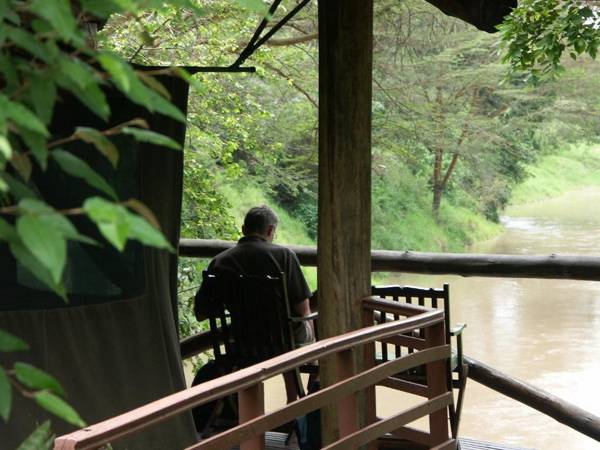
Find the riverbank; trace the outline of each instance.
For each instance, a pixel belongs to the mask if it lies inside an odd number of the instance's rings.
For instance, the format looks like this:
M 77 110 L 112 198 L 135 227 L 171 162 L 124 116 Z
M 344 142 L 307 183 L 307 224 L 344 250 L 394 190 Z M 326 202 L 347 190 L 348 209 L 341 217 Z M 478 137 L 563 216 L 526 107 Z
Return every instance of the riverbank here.
M 534 164 L 526 168 L 530 176 L 513 190 L 510 205 L 521 205 L 559 196 L 567 192 L 594 186 L 600 186 L 600 145 L 593 145 L 581 143 L 572 145 L 558 153 L 545 156 Z

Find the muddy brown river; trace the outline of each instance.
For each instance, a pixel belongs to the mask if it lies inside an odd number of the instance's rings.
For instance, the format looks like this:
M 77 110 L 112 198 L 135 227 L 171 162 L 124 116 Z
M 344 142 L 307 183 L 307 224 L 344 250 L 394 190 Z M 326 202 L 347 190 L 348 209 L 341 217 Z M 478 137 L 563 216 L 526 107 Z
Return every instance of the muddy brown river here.
M 465 353 L 497 369 L 535 385 L 600 417 L 600 282 L 530 279 L 463 278 L 452 276 L 434 276 L 404 275 L 390 280 L 401 284 L 439 286 L 444 282 L 450 282 L 452 323 L 463 322 L 467 324 L 464 336 Z M 531 254 L 573 254 L 600 255 L 600 189 L 587 189 L 564 195 L 558 198 L 510 208 L 502 219 L 506 229 L 497 239 L 478 245 L 471 250 L 478 253 Z M 600 449 L 600 443 L 583 436 L 534 410 L 469 380 L 459 435 L 500 443 L 543 450 L 571 450 Z

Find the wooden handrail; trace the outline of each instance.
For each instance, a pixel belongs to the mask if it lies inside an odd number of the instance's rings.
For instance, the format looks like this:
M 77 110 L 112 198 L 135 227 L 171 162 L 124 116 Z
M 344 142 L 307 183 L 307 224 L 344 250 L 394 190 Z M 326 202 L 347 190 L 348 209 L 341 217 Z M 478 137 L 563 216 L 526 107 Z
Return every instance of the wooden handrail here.
M 501 372 L 465 355 L 464 360 L 469 365 L 468 377 L 489 388 L 539 411 L 565 425 L 595 440 L 600 441 L 600 417 L 595 415 L 557 397 L 550 393 Z
M 600 281 L 600 257 L 579 255 L 535 255 L 529 256 L 519 255 L 439 253 L 375 250 L 371 252 L 372 271 L 421 273 L 426 274 L 452 274 L 464 276 L 505 277 L 528 278 L 570 279 Z M 217 240 L 181 239 L 179 246 L 179 255 L 189 257 L 210 258 L 233 246 L 236 242 Z M 289 245 L 288 247 L 296 253 L 301 263 L 306 266 L 317 266 L 317 248 L 312 246 Z
M 58 438 L 55 442 L 55 450 L 92 449 L 176 415 L 193 407 L 204 404 L 248 388 L 276 375 L 284 373 L 302 365 L 352 348 L 420 328 L 436 325 L 444 322 L 444 314 L 442 310 L 432 310 L 403 320 L 367 327 L 338 336 L 322 340 L 271 359 L 163 398 L 118 416 Z
M 278 409 L 268 415 L 262 416 L 221 433 L 217 436 L 209 438 L 185 450 L 218 450 L 235 446 L 238 442 L 258 433 L 262 433 L 275 428 L 310 412 L 374 384 L 396 373 L 434 361 L 450 357 L 450 349 L 449 345 L 444 345 L 427 349 L 398 359 L 387 362 L 330 386 Z M 399 428 L 399 426 L 389 428 L 393 430 Z

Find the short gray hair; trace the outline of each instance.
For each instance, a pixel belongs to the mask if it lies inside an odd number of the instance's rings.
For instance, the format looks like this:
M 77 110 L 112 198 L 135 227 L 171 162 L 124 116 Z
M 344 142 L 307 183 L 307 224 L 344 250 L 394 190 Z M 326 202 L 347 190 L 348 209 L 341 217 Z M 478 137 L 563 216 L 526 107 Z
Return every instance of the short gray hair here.
M 267 232 L 270 225 L 276 227 L 278 223 L 278 217 L 272 209 L 265 205 L 261 205 L 250 209 L 246 214 L 243 225 L 245 234 L 257 233 L 265 235 Z

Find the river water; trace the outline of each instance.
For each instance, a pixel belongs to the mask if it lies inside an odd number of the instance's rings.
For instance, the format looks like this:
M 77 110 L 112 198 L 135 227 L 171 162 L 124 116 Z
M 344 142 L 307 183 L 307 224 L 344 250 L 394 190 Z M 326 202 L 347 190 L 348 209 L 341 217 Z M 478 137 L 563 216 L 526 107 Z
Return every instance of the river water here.
M 537 386 L 600 417 L 600 282 L 530 279 L 466 278 L 451 276 L 428 276 L 407 274 L 391 279 L 394 283 L 424 286 L 438 286 L 447 281 L 450 285 L 452 323 L 467 323 L 464 335 L 465 353 L 499 370 Z M 483 243 L 470 250 L 475 253 L 530 254 L 567 254 L 600 255 L 600 189 L 586 189 L 549 200 L 509 208 L 502 220 L 506 232 L 492 241 Z M 469 380 L 459 435 L 489 441 L 542 450 L 571 450 L 600 449 L 600 444 L 568 428 L 530 408 Z

